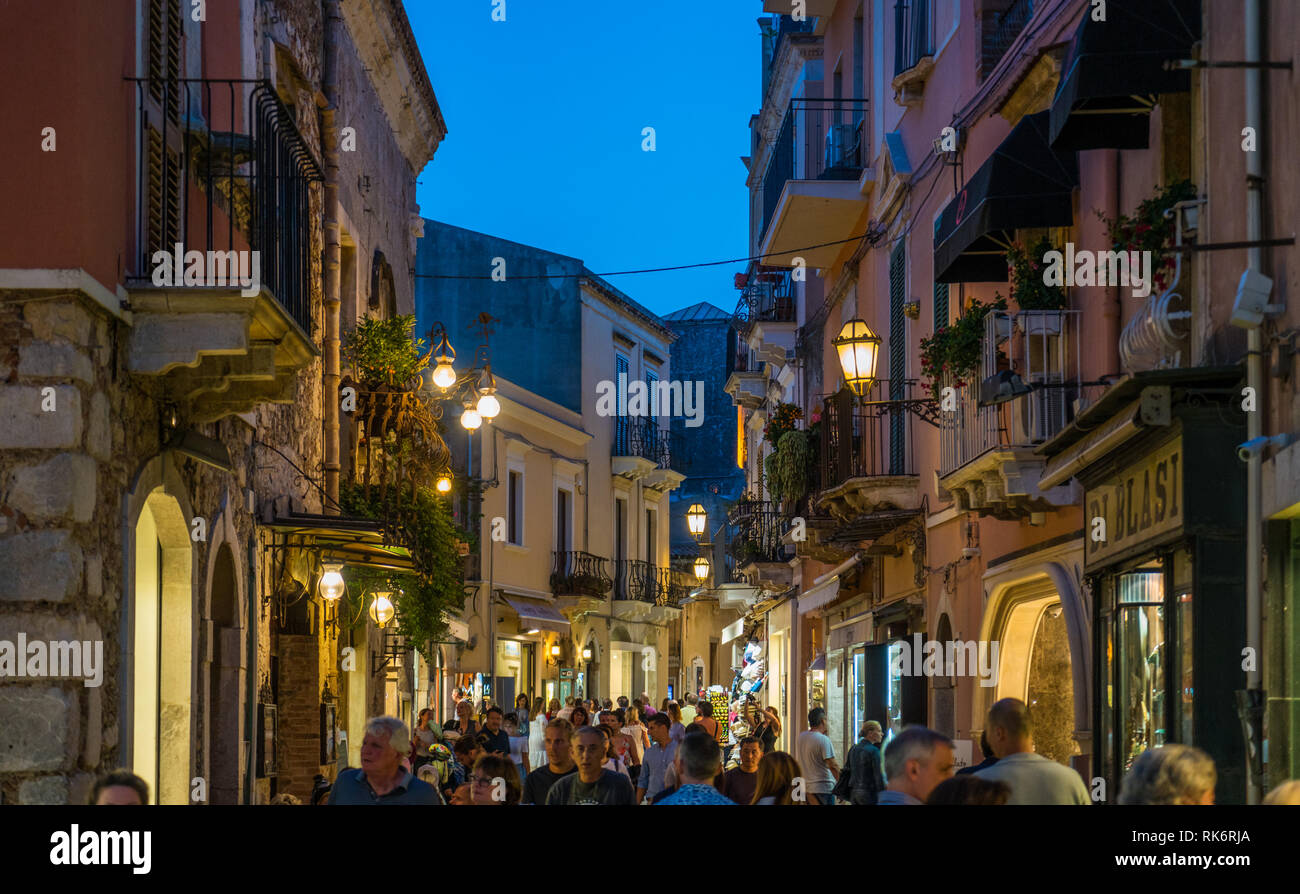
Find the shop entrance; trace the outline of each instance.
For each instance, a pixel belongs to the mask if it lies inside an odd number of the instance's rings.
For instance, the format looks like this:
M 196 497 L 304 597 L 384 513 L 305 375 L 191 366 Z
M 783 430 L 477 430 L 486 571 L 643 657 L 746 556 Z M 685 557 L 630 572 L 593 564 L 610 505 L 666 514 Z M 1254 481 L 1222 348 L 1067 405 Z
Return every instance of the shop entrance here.
M 1008 588 L 998 605 L 993 638 L 999 645 L 997 684 L 993 689 L 993 700 L 1010 697 L 1022 700 L 1033 709 L 1035 751 L 1050 759 L 1068 766 L 1080 751 L 1074 735 L 1076 726 L 1073 671 L 1068 628 L 1060 595 L 1049 578 L 1042 578 Z M 982 728 L 984 718 L 982 711 L 979 721 Z

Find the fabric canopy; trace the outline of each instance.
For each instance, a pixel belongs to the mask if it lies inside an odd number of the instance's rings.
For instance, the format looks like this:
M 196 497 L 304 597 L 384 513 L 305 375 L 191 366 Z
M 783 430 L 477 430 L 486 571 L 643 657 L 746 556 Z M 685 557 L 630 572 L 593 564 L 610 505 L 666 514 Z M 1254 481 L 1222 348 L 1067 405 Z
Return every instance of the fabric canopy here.
M 502 599 L 518 613 L 521 624 L 566 634 L 570 631 L 570 624 L 557 609 L 547 603 L 515 596 L 506 595 Z
M 1008 280 L 1006 253 L 1016 229 L 1070 225 L 1073 220 L 1072 192 L 1078 181 L 1077 161 L 1073 152 L 1054 152 L 1048 143 L 1049 111 L 1024 117 L 945 208 L 935 224 L 935 281 L 940 282 L 990 282 Z
M 1061 83 L 1050 111 L 1050 143 L 1059 150 L 1147 148 L 1149 142 L 1149 114 L 1159 95 L 1190 91 L 1190 73 L 1186 70 L 1165 71 L 1165 61 L 1190 58 L 1192 45 L 1201 37 L 1200 0 L 1145 0 L 1141 3 L 1109 3 L 1104 21 L 1095 21 L 1089 6 L 1076 33 Z

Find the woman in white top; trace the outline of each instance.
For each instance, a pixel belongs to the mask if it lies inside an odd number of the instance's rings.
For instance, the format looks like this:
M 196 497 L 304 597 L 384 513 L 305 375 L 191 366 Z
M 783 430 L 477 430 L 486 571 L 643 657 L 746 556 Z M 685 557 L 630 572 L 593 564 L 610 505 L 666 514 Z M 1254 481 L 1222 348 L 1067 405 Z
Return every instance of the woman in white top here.
M 530 765 L 528 753 L 528 737 L 525 730 L 524 734 L 520 735 L 521 730 L 517 715 L 512 712 L 505 715 L 503 725 L 508 737 L 510 749 L 510 756 L 518 771 L 521 784 L 530 771 Z
M 634 755 L 633 764 L 638 765 L 643 761 L 645 749 L 649 747 L 648 731 L 645 725 L 641 723 L 638 710 L 634 707 L 629 707 L 626 711 L 626 722 L 620 731 L 631 738 L 634 744 Z
M 545 766 L 548 762 L 545 750 L 545 729 L 548 722 L 543 699 L 539 696 L 534 699 L 532 719 L 530 720 L 528 750 L 530 766 L 534 768 Z

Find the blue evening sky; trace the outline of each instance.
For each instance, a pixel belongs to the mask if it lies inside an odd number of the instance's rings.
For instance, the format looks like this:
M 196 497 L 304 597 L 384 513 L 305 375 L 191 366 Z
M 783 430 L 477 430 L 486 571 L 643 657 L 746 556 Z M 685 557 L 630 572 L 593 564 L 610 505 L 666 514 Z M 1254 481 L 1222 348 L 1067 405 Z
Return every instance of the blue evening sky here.
M 506 22 L 491 21 L 492 0 L 407 0 L 406 8 L 449 132 L 420 178 L 417 199 L 425 217 L 576 257 L 597 273 L 718 260 L 746 256 L 748 199 L 741 156 L 749 154 L 748 119 L 760 106 L 760 42 L 756 21 L 763 11 L 756 0 L 711 0 L 702 4 L 666 0 L 506 0 Z M 692 270 L 610 277 L 612 283 L 639 302 L 661 315 L 705 299 L 730 312 L 737 297 L 731 279 L 743 263 Z M 642 152 L 642 128 L 655 127 L 657 151 Z

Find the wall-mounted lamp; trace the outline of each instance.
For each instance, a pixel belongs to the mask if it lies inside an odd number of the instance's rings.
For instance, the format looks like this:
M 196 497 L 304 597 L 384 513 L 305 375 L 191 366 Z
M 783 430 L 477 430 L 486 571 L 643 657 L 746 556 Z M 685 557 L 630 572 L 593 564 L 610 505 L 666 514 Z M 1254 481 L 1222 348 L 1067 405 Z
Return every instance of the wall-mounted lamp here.
M 326 601 L 333 602 L 341 598 L 346 593 L 346 583 L 342 575 L 343 564 L 328 563 L 323 565 L 323 571 L 318 586 L 319 595 Z

